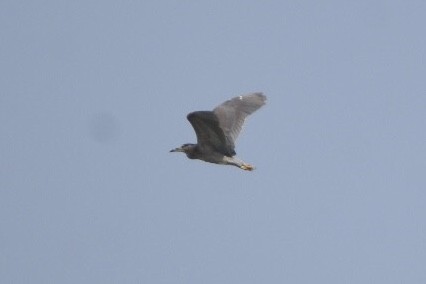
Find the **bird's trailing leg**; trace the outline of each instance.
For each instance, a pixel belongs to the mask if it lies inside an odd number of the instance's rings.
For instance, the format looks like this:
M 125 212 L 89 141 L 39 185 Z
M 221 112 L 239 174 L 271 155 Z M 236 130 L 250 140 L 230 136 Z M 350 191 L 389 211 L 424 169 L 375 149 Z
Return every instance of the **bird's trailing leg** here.
M 242 161 L 235 157 L 223 156 L 222 161 L 221 163 L 229 165 L 233 165 L 239 168 L 247 171 L 251 171 L 255 169 L 254 166 L 253 166 Z
M 253 165 L 252 167 L 252 165 L 243 163 L 244 164 L 240 165 L 240 168 L 244 170 L 251 171 L 255 169 Z

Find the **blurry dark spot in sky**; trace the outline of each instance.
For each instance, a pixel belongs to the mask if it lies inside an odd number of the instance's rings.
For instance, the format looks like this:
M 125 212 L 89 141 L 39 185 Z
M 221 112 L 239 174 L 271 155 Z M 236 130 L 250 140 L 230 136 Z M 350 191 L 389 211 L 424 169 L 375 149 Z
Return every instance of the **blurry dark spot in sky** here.
M 94 115 L 90 118 L 89 125 L 89 129 L 91 138 L 100 143 L 107 143 L 112 141 L 118 138 L 120 134 L 121 130 L 118 120 L 114 115 L 108 112 L 102 112 Z

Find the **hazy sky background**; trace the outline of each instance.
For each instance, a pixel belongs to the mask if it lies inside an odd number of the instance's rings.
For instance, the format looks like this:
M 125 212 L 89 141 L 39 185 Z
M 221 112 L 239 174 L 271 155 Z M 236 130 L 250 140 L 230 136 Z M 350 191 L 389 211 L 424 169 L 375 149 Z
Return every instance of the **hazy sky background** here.
M 0 283 L 426 283 L 426 1 L 33 1 L 1 0 L 0 8 Z M 250 117 L 237 145 L 238 156 L 258 168 L 252 172 L 190 160 L 181 154 L 170 154 L 169 150 L 188 142 L 195 142 L 195 134 L 186 119 L 188 111 L 209 110 L 229 98 L 253 91 L 263 91 L 268 97 L 267 105 Z

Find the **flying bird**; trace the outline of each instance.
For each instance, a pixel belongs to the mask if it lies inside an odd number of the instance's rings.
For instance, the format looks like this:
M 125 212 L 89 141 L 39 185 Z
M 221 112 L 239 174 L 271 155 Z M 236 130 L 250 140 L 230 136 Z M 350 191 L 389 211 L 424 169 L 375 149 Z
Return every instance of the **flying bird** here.
M 186 117 L 194 128 L 197 138 L 197 144 L 183 144 L 182 146 L 172 150 L 169 152 L 184 152 L 189 159 L 197 159 L 216 164 L 231 165 L 238 167 L 241 169 L 251 171 L 254 167 L 236 158 L 235 146 L 235 142 L 241 130 L 247 116 L 253 113 L 265 104 L 266 100 L 266 96 L 261 93 L 252 93 L 245 95 L 235 97 L 219 105 L 211 111 L 197 111 L 189 113 Z

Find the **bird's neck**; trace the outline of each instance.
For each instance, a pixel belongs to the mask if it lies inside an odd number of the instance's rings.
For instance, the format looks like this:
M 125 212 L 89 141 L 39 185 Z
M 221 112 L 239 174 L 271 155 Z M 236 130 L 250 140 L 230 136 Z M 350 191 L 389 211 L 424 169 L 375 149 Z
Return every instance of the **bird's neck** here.
M 197 159 L 199 155 L 199 152 L 198 145 L 194 144 L 190 146 L 191 147 L 187 149 L 186 154 L 189 159 Z

